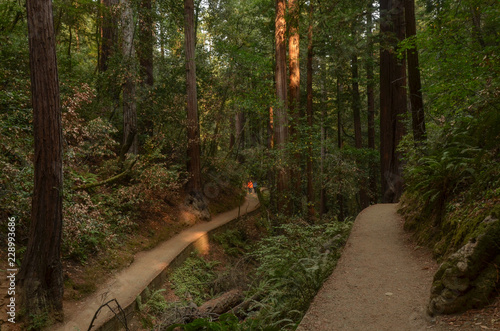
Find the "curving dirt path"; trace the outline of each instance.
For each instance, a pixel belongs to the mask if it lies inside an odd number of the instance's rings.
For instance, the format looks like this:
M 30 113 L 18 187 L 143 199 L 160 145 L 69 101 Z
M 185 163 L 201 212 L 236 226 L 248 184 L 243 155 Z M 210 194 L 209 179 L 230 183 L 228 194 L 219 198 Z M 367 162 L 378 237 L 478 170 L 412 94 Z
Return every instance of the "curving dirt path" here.
M 199 223 L 162 243 L 152 250 L 140 252 L 135 255 L 134 262 L 127 268 L 119 272 L 111 279 L 99 287 L 97 291 L 88 297 L 78 302 L 64 302 L 64 309 L 65 323 L 51 326 L 51 330 L 64 331 L 87 330 L 96 310 L 104 303 L 115 297 L 123 308 L 133 305 L 138 295 L 153 282 L 162 282 L 158 280 L 172 261 L 186 249 L 191 243 L 195 243 L 196 249 L 204 250 L 204 245 L 208 245 L 208 241 L 202 239 L 208 232 L 227 223 L 236 218 L 258 208 L 259 203 L 255 194 L 251 194 L 246 197 L 244 204 L 230 211 L 216 215 L 210 222 Z M 106 308 L 95 321 L 93 330 L 97 330 L 108 320 L 112 317 L 112 313 Z
M 365 209 L 356 218 L 352 231 L 336 268 L 315 298 L 297 330 L 307 331 L 334 330 L 381 330 L 426 330 L 431 324 L 424 311 L 429 298 L 432 278 L 437 266 L 426 250 L 414 246 L 402 228 L 401 218 L 396 214 L 398 204 L 378 204 Z

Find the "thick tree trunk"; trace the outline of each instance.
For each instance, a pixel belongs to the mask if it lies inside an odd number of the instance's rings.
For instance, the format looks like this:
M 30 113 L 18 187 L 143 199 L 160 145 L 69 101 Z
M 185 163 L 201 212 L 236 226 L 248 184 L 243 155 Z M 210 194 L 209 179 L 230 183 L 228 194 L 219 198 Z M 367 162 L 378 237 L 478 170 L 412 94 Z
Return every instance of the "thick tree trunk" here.
M 288 172 L 285 166 L 284 156 L 285 152 L 284 150 L 288 139 L 287 90 L 286 63 L 286 57 L 285 36 L 286 32 L 285 11 L 286 7 L 285 0 L 276 0 L 275 35 L 275 45 L 276 59 L 275 78 L 277 103 L 279 103 L 275 109 L 274 128 L 275 148 L 280 151 L 277 167 L 278 171 L 277 178 L 277 201 L 279 210 L 287 210 L 288 201 L 286 194 L 288 187 Z
M 128 140 L 130 135 L 135 135 L 132 143 L 127 153 L 136 154 L 138 153 L 137 132 L 137 125 L 136 84 L 135 80 L 136 76 L 135 67 L 134 27 L 133 17 L 133 13 L 130 0 L 121 0 L 122 11 L 121 15 L 122 27 L 122 46 L 123 60 L 126 65 L 127 72 L 123 86 L 123 145 L 125 145 Z
M 314 198 L 313 175 L 313 151 L 312 147 L 313 141 L 312 137 L 313 127 L 313 68 L 312 64 L 313 58 L 313 23 L 312 19 L 313 15 L 313 5 L 311 1 L 309 8 L 309 19 L 308 34 L 307 63 L 307 88 L 306 86 L 307 94 L 307 120 L 309 131 L 308 138 L 307 175 L 307 193 L 308 215 L 310 219 L 315 218 Z
M 62 166 L 62 134 L 58 76 L 52 6 L 52 2 L 48 0 L 27 0 L 28 33 L 30 56 L 32 102 L 33 106 L 34 140 L 35 153 L 34 158 L 34 187 L 30 229 L 27 249 L 23 258 L 19 280 L 22 291 L 21 299 L 25 310 L 25 316 L 35 316 L 48 312 L 62 312 L 63 284 L 63 279 L 60 248 L 62 232 L 62 191 L 63 187 Z
M 421 89 L 421 84 L 417 45 L 416 47 L 416 40 L 413 47 L 407 50 L 408 72 L 408 79 L 410 98 L 410 103 L 412 118 L 412 127 L 414 139 L 416 143 L 426 140 L 425 118 L 423 105 L 423 101 Z M 405 12 L 406 34 L 407 38 L 416 37 L 416 28 L 415 15 L 414 0 L 405 0 Z
M 300 124 L 301 115 L 299 110 L 300 106 L 300 66 L 299 62 L 300 48 L 299 23 L 299 7 L 298 0 L 288 0 L 288 11 L 287 15 L 288 21 L 288 31 L 289 39 L 288 43 L 289 69 L 289 80 L 288 103 L 289 113 L 292 119 L 290 127 L 290 138 L 296 146 L 300 143 L 300 137 L 297 128 Z M 293 187 L 293 195 L 299 200 L 302 196 L 302 187 L 301 154 L 297 151 L 294 155 L 294 159 L 290 175 Z M 296 150 L 300 150 L 297 146 Z
M 188 153 L 187 169 L 189 174 L 189 178 L 187 186 L 189 192 L 201 192 L 201 170 L 200 147 L 200 133 L 197 108 L 196 64 L 195 63 L 195 39 L 196 37 L 194 27 L 194 0 L 184 0 L 184 6 L 185 24 L 184 28 L 185 40 L 186 68 L 187 96 L 187 117 Z
M 154 83 L 153 70 L 153 59 L 154 37 L 152 0 L 141 0 L 139 14 L 139 50 L 138 54 L 139 60 L 141 77 L 144 84 L 151 87 Z
M 380 138 L 381 164 L 381 182 L 383 202 L 397 202 L 402 194 L 403 184 L 401 173 L 401 162 L 397 147 L 404 134 L 404 125 L 402 117 L 406 111 L 406 91 L 405 84 L 406 80 L 405 61 L 397 59 L 395 50 L 399 41 L 404 40 L 405 32 L 403 0 L 381 0 L 381 19 L 380 28 L 383 39 L 380 58 Z
M 375 111 L 374 88 L 375 84 L 373 70 L 373 48 L 372 25 L 372 4 L 370 4 L 370 9 L 367 15 L 367 25 L 368 29 L 367 32 L 368 56 L 366 65 L 367 83 L 367 102 L 368 124 L 368 148 L 375 150 Z M 369 177 L 370 199 L 371 204 L 377 202 L 377 195 L 376 176 L 377 172 L 376 168 L 376 164 L 373 159 L 370 159 L 369 171 L 370 173 Z
M 101 26 L 100 30 L 101 34 L 101 40 L 99 52 L 99 72 L 105 72 L 108 68 L 108 62 L 114 48 L 117 43 L 118 38 L 117 25 L 117 19 L 114 13 L 116 6 L 119 2 L 119 0 L 101 0 L 102 7 L 101 22 Z
M 101 16 L 100 29 L 101 39 L 99 47 L 98 62 L 98 69 L 101 74 L 108 72 L 109 62 L 115 51 L 119 51 L 118 14 L 118 7 L 120 0 L 101 0 Z M 122 87 L 118 81 L 116 71 L 110 70 L 107 74 L 103 75 L 104 81 L 99 80 L 97 87 L 99 99 L 112 101 L 113 107 L 109 114 L 110 118 L 114 117 L 115 112 L 119 107 L 120 99 L 120 95 Z

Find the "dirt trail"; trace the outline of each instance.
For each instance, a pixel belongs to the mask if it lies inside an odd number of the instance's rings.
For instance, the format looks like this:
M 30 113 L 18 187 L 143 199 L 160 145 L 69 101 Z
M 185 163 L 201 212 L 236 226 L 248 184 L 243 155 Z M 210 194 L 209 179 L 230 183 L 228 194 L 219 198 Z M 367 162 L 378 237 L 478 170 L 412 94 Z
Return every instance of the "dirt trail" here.
M 437 267 L 425 250 L 414 246 L 402 228 L 401 220 L 396 212 L 398 204 L 378 204 L 363 210 L 357 217 L 345 248 L 336 268 L 314 300 L 297 330 L 308 331 L 315 330 L 378 330 L 426 330 L 430 323 L 424 311 L 428 301 L 433 274 Z
M 208 232 L 242 215 L 255 210 L 258 206 L 258 198 L 254 194 L 248 195 L 243 205 L 230 211 L 217 215 L 209 222 L 200 223 L 184 231 L 172 238 L 162 243 L 152 250 L 136 253 L 133 264 L 118 273 L 106 283 L 101 285 L 97 291 L 82 301 L 74 302 L 64 302 L 65 323 L 53 326 L 50 330 L 64 331 L 87 330 L 96 310 L 104 303 L 116 297 L 122 308 L 134 303 L 136 298 L 172 261 L 178 255 L 193 242 L 202 237 Z M 94 324 L 96 329 L 112 316 L 110 310 L 104 309 Z M 201 245 L 209 243 L 201 241 Z M 202 249 L 204 247 L 196 247 Z

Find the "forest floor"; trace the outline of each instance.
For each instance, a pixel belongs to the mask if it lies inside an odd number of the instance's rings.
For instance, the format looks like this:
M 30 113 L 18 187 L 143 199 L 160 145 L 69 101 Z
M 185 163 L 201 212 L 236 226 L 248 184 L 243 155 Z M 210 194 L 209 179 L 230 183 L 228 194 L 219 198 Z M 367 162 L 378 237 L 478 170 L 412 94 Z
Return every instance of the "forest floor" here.
M 244 204 L 237 208 L 217 215 L 209 222 L 198 223 L 174 237 L 162 243 L 153 249 L 137 253 L 132 264 L 101 285 L 97 291 L 83 300 L 76 302 L 66 302 L 64 308 L 65 324 L 52 326 L 51 330 L 63 330 L 87 329 L 96 310 L 105 302 L 114 298 L 124 307 L 134 302 L 136 298 L 153 280 L 178 255 L 191 243 L 195 241 L 209 231 L 218 227 L 242 215 L 255 210 L 258 206 L 258 198 L 254 195 L 248 195 L 245 200 Z M 94 325 L 99 325 L 112 315 L 108 310 L 100 314 Z M 202 250 L 204 247 L 195 247 Z
M 238 217 L 257 208 L 258 202 L 256 195 L 250 195 L 244 200 L 231 198 L 229 192 L 225 194 L 229 196 L 220 195 L 218 201 L 210 203 L 211 212 L 215 214 L 210 222 L 197 221 L 195 215 L 190 212 L 189 208 L 183 208 L 181 199 L 177 204 L 155 214 L 150 212 L 147 218 L 133 236 L 119 249 L 111 249 L 101 254 L 108 256 L 94 257 L 82 265 L 69 260 L 64 260 L 65 279 L 66 283 L 64 301 L 64 312 L 66 321 L 72 320 L 77 316 L 82 316 L 94 306 L 89 302 L 99 303 L 95 311 L 106 298 L 111 299 L 113 294 L 108 290 L 121 283 L 117 279 L 118 275 L 127 274 L 130 269 L 139 262 L 146 262 L 145 267 L 132 276 L 130 288 L 134 288 L 149 277 L 145 269 L 155 271 L 160 263 L 169 263 L 164 261 L 156 261 L 158 264 L 148 264 L 148 256 L 160 253 L 160 259 L 173 258 L 188 244 L 191 237 L 199 237 L 207 230 Z M 0 330 L 13 331 L 24 330 L 28 327 L 20 322 L 16 316 L 16 324 L 9 323 L 5 314 L 6 300 L 10 299 L 7 294 L 8 282 L 3 276 L 0 280 L 0 294 L 0 306 L 5 313 L 0 313 Z M 0 251 L 0 271 L 6 274 L 7 264 L 6 249 Z M 77 328 L 63 326 L 61 330 L 86 330 L 94 313 Z M 234 208 L 236 201 L 241 203 L 240 207 Z M 174 247 L 168 246 L 170 242 L 175 242 Z M 161 247 L 169 252 L 162 254 Z M 54 330 L 55 325 L 48 328 Z M 169 212 L 168 218 L 164 213 Z M 189 238 L 186 239 L 186 231 Z
M 419 330 L 500 330 L 500 307 L 498 298 L 492 305 L 481 310 L 470 311 L 460 315 L 431 318 L 425 313 L 433 277 L 438 266 L 432 258 L 431 253 L 428 249 L 415 245 L 410 235 L 404 231 L 401 218 L 397 213 L 397 204 L 378 204 L 365 209 L 358 215 L 349 238 L 336 268 L 318 293 L 297 330 Z

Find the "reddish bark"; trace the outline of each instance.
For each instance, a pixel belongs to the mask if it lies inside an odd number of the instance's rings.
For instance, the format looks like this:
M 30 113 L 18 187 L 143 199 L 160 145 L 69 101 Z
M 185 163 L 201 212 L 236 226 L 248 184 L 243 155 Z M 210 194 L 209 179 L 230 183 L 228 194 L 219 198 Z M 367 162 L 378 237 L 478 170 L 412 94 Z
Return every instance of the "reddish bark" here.
M 276 66 L 275 71 L 276 96 L 279 103 L 275 109 L 274 116 L 274 130 L 275 148 L 281 151 L 283 156 L 286 143 L 288 139 L 287 99 L 286 55 L 285 38 L 286 29 L 285 14 L 286 5 L 284 0 L 276 0 L 275 35 Z M 278 162 L 277 187 L 277 193 L 278 209 L 286 210 L 288 200 L 286 197 L 286 192 L 288 188 L 288 172 L 284 165 L 284 160 L 280 159 Z
M 395 50 L 399 41 L 403 40 L 405 36 L 405 30 L 403 0 L 381 0 L 381 19 L 380 28 L 383 39 L 380 57 L 380 141 L 381 163 L 381 182 L 383 202 L 397 202 L 402 194 L 403 184 L 401 169 L 401 155 L 397 151 L 397 147 L 404 134 L 404 125 L 402 116 L 406 111 L 406 76 L 405 59 L 399 60 L 397 59 Z
M 184 25 L 185 41 L 186 65 L 187 99 L 187 125 L 188 147 L 187 153 L 188 155 L 187 168 L 189 175 L 187 187 L 189 192 L 201 192 L 201 171 L 200 148 L 200 133 L 197 108 L 196 64 L 195 63 L 195 46 L 194 13 L 194 0 L 184 0 L 185 27 Z
M 27 249 L 23 259 L 19 279 L 19 283 L 22 290 L 22 300 L 26 316 L 39 315 L 48 311 L 62 311 L 63 281 L 61 258 L 62 214 L 62 139 L 61 116 L 57 63 L 52 8 L 52 2 L 49 0 L 27 1 L 28 33 L 30 56 L 32 102 L 33 106 L 34 140 L 35 155 L 34 160 L 34 188 L 29 239 Z

